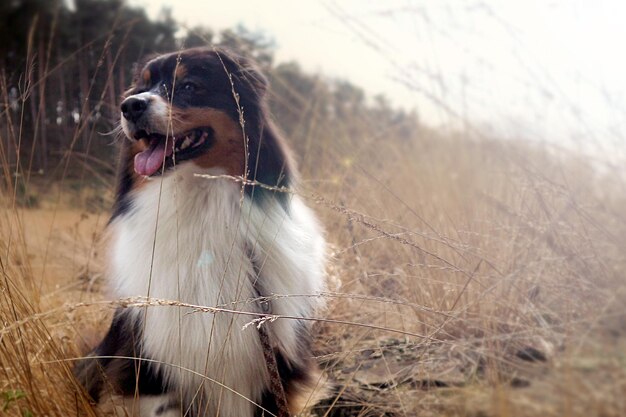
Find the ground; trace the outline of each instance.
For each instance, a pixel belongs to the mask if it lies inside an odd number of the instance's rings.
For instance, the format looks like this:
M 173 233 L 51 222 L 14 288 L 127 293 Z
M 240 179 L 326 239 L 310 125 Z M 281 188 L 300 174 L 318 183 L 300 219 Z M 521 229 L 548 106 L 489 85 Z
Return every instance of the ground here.
M 385 222 L 376 226 L 375 237 L 359 234 L 358 224 L 371 224 L 371 220 L 356 211 L 338 220 L 327 213 L 338 211 L 330 205 L 321 208 L 322 216 L 341 225 L 342 232 L 331 234 L 328 305 L 316 326 L 316 354 L 332 385 L 331 396 L 313 410 L 317 416 L 467 416 L 467 417 L 536 416 L 621 416 L 626 414 L 626 324 L 623 310 L 624 286 L 600 294 L 606 297 L 602 304 L 594 300 L 599 295 L 585 286 L 553 284 L 563 294 L 579 294 L 568 306 L 549 305 L 558 298 L 548 283 L 516 281 L 516 291 L 525 291 L 521 298 L 509 296 L 488 283 L 492 268 L 480 262 L 469 272 L 426 260 L 428 255 L 409 253 L 408 262 L 389 262 L 389 254 L 368 251 L 367 244 L 391 236 L 403 236 L 389 229 Z M 3 210 L 4 252 L 8 246 L 9 263 L 2 263 L 6 281 L 2 310 L 4 324 L 2 343 L 9 347 L 3 354 L 4 377 L 0 378 L 1 408 L 10 415 L 45 415 L 39 410 L 46 409 L 50 416 L 71 405 L 74 410 L 88 407 L 76 399 L 76 388 L 68 375 L 73 359 L 86 353 L 106 329 L 114 304 L 107 296 L 102 257 L 106 240 L 103 233 L 108 216 L 107 210 L 70 209 L 72 199 L 64 203 L 43 203 L 39 209 L 16 208 Z M 507 303 L 515 298 L 517 305 L 496 302 L 506 296 Z M 546 274 L 550 269 L 546 260 L 540 270 Z M 588 299 L 579 295 L 586 287 L 590 291 Z M 430 273 L 415 274 L 416 267 Z M 55 407 L 50 404 L 51 396 L 57 399 Z

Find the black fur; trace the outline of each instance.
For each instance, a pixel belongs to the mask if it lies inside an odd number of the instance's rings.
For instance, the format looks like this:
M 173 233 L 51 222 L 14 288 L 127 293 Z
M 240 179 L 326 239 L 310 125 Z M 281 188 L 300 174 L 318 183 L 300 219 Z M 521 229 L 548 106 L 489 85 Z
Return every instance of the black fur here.
M 141 328 L 140 321 L 134 320 L 130 310 L 118 309 L 115 314 L 110 328 L 103 340 L 90 356 L 80 361 L 75 369 L 75 374 L 93 400 L 98 402 L 104 393 L 132 396 L 136 394 L 143 395 L 158 395 L 164 393 L 165 384 L 162 375 L 154 369 L 148 361 L 143 361 L 137 358 L 148 358 L 141 350 Z
M 119 216 L 128 212 L 131 208 L 131 202 L 128 197 L 128 194 L 132 188 L 134 179 L 133 172 L 133 166 L 129 162 L 130 149 L 130 144 L 128 141 L 124 141 L 120 155 L 120 168 L 118 174 L 116 196 L 111 216 L 109 220 L 109 223 Z
M 223 111 L 239 124 L 241 111 L 245 133 L 248 139 L 248 163 L 247 171 L 240 174 L 250 181 L 273 187 L 290 187 L 294 182 L 295 173 L 292 160 L 282 139 L 271 120 L 266 100 L 267 81 L 258 68 L 248 60 L 224 49 L 206 47 L 190 49 L 159 56 L 147 61 L 144 68 L 136 72 L 133 87 L 127 92 L 128 96 L 148 91 L 160 95 L 174 106 L 182 109 L 196 107 L 211 108 Z M 112 219 L 130 209 L 126 197 L 132 186 L 132 171 L 128 170 L 129 161 L 127 151 L 122 157 L 120 174 L 118 178 L 117 194 Z M 255 202 L 267 198 L 276 198 L 287 208 L 288 193 L 270 190 L 263 186 L 246 185 L 245 191 Z M 177 65 L 186 67 L 186 75 L 181 79 L 173 80 Z M 145 71 L 150 71 L 150 83 L 144 83 L 142 75 Z M 184 89 L 187 82 L 195 85 L 193 94 Z M 233 93 L 237 94 L 238 102 Z
M 300 355 L 301 361 L 298 363 L 289 362 L 284 355 L 278 350 L 275 351 L 278 369 L 282 384 L 285 390 L 285 394 L 288 398 L 294 392 L 291 392 L 297 384 L 313 385 L 316 381 L 311 381 L 310 370 L 312 366 L 313 356 L 307 342 L 307 346 L 303 346 Z M 276 415 L 279 415 L 275 396 L 270 390 L 266 390 L 262 395 L 262 399 L 260 404 L 263 408 L 258 408 L 255 417 L 263 417 L 263 409 L 265 409 Z M 308 336 L 299 339 L 305 341 L 310 340 Z
M 198 48 L 161 56 L 154 58 L 136 75 L 133 88 L 127 94 L 132 95 L 147 91 L 160 94 L 178 108 L 207 107 L 221 110 L 239 124 L 241 110 L 243 114 L 245 132 L 248 138 L 248 170 L 241 173 L 249 180 L 275 187 L 288 187 L 293 184 L 295 172 L 286 146 L 272 123 L 268 113 L 265 95 L 268 83 L 256 67 L 246 60 L 229 52 L 212 48 Z M 119 309 L 115 315 L 109 331 L 91 356 L 81 361 L 76 368 L 76 374 L 92 398 L 97 402 L 103 394 L 109 392 L 126 396 L 163 394 L 173 387 L 166 387 L 163 377 L 149 362 L 134 358 L 149 358 L 142 352 L 140 316 L 128 309 Z M 276 353 L 280 376 L 289 395 L 294 382 L 308 383 L 309 371 L 313 366 L 308 333 L 303 323 L 301 339 L 303 343 L 301 359 L 297 363 L 288 361 L 278 350 Z M 118 179 L 116 198 L 111 221 L 133 209 L 129 195 L 137 178 L 133 170 L 130 141 L 125 141 Z M 287 209 L 289 193 L 275 192 L 259 186 L 247 185 L 246 192 L 251 199 L 260 204 L 266 198 L 276 198 Z M 176 85 L 182 87 L 187 82 L 194 83 L 196 94 L 189 94 L 175 86 L 173 78 L 177 63 L 185 66 L 186 76 L 176 80 Z M 276 402 L 269 391 L 262 396 L 262 406 L 276 414 Z M 147 69 L 150 73 L 150 83 L 144 83 L 142 75 Z M 239 101 L 233 96 L 233 88 Z

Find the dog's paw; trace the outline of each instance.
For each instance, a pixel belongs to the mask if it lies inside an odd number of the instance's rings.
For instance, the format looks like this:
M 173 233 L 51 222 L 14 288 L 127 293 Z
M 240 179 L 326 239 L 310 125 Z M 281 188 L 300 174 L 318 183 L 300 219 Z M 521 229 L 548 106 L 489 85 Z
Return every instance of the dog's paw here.
M 182 417 L 181 407 L 177 399 L 171 394 L 164 394 L 160 395 L 145 395 L 138 398 L 127 396 L 111 396 L 108 401 L 101 401 L 98 405 L 99 414 L 108 417 Z
M 140 417 L 181 417 L 180 403 L 170 394 L 162 394 L 164 395 L 148 396 L 143 396 L 140 400 Z

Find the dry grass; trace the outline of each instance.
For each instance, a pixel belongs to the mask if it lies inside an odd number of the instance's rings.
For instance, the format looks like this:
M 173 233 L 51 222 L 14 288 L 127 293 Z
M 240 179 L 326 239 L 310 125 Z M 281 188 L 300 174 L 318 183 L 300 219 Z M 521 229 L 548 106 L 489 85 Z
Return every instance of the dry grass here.
M 327 416 L 564 416 L 626 416 L 626 279 L 626 195 L 623 173 L 561 150 L 459 134 L 441 134 L 424 128 L 407 141 L 396 140 L 398 126 L 378 126 L 375 120 L 342 120 L 329 127 L 315 124 L 315 99 L 300 120 L 307 137 L 295 145 L 305 181 L 301 193 L 322 217 L 332 245 L 329 266 L 328 308 L 316 326 L 318 358 L 335 384 L 333 396 L 314 412 Z M 71 184 L 64 174 L 57 184 L 31 178 L 24 192 L 17 193 L 15 171 L 24 176 L 26 170 L 9 165 L 4 141 L 19 150 L 19 129 L 6 129 L 5 111 L 0 118 L 0 154 L 3 181 L 0 202 L 0 399 L 0 415 L 26 417 L 95 415 L 71 374 L 72 363 L 104 334 L 113 305 L 107 297 L 102 272 L 102 247 L 98 240 L 106 223 L 112 180 L 106 176 L 96 179 L 110 187 L 94 187 L 90 179 Z M 22 208 L 23 194 L 39 200 L 39 209 Z M 70 159 L 63 159 L 56 172 L 67 173 Z M 83 180 L 92 176 L 78 165 Z M 86 128 L 78 125 L 75 139 Z
M 335 382 L 335 395 L 316 412 L 333 416 L 393 415 L 484 416 L 621 416 L 626 410 L 623 393 L 626 388 L 626 326 L 624 322 L 626 247 L 625 197 L 619 176 L 598 176 L 583 158 L 553 154 L 524 144 L 446 137 L 423 131 L 412 143 L 396 143 L 364 138 L 361 142 L 317 140 L 309 155 L 328 154 L 326 159 L 303 158 L 306 188 L 302 193 L 323 217 L 332 247 L 329 269 L 331 289 L 326 317 L 332 321 L 317 324 L 319 359 Z M 91 412 L 71 375 L 72 358 L 79 357 L 104 331 L 112 306 L 96 303 L 106 299 L 101 277 L 101 256 L 97 239 L 106 223 L 106 211 L 88 212 L 83 191 L 70 192 L 67 188 L 37 194 L 42 201 L 40 209 L 14 208 L 11 193 L 4 193 L 1 229 L 2 288 L 0 311 L 3 320 L 0 387 L 6 406 L 0 405 L 5 415 L 64 416 Z
M 326 221 L 337 245 L 333 259 L 334 272 L 342 282 L 341 292 L 360 296 L 333 300 L 329 316 L 368 323 L 421 335 L 410 336 L 343 326 L 324 326 L 324 361 L 357 403 L 362 415 L 380 415 L 384 410 L 399 415 L 520 416 L 545 415 L 556 416 L 623 415 L 626 410 L 621 394 L 626 386 L 623 347 L 626 324 L 624 320 L 626 241 L 622 179 L 617 176 L 598 176 L 585 160 L 517 143 L 422 136 L 406 146 L 372 144 L 346 172 L 336 186 L 325 189 L 338 202 L 368 216 L 327 216 Z M 533 354 L 546 360 L 531 361 Z M 380 297 L 377 301 L 360 295 Z

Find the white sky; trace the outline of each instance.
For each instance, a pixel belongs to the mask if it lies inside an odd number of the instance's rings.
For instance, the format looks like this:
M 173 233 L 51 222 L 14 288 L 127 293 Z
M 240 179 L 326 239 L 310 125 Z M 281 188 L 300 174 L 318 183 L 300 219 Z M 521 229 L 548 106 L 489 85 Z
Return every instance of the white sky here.
M 243 23 L 250 30 L 261 30 L 277 42 L 277 61 L 296 60 L 307 70 L 349 80 L 372 94 L 384 93 L 394 105 L 416 109 L 423 120 L 431 125 L 461 127 L 464 119 L 470 120 L 473 125 L 500 135 L 561 144 L 596 155 L 610 155 L 613 161 L 626 161 L 626 57 L 624 45 L 626 38 L 626 1 L 620 0 L 542 0 L 457 1 L 447 0 L 390 0 L 382 1 L 348 0 L 286 1 L 272 0 L 252 1 L 238 0 L 218 1 L 130 0 L 131 4 L 145 7 L 154 18 L 163 6 L 170 7 L 176 20 L 191 26 L 202 24 L 217 31 Z

